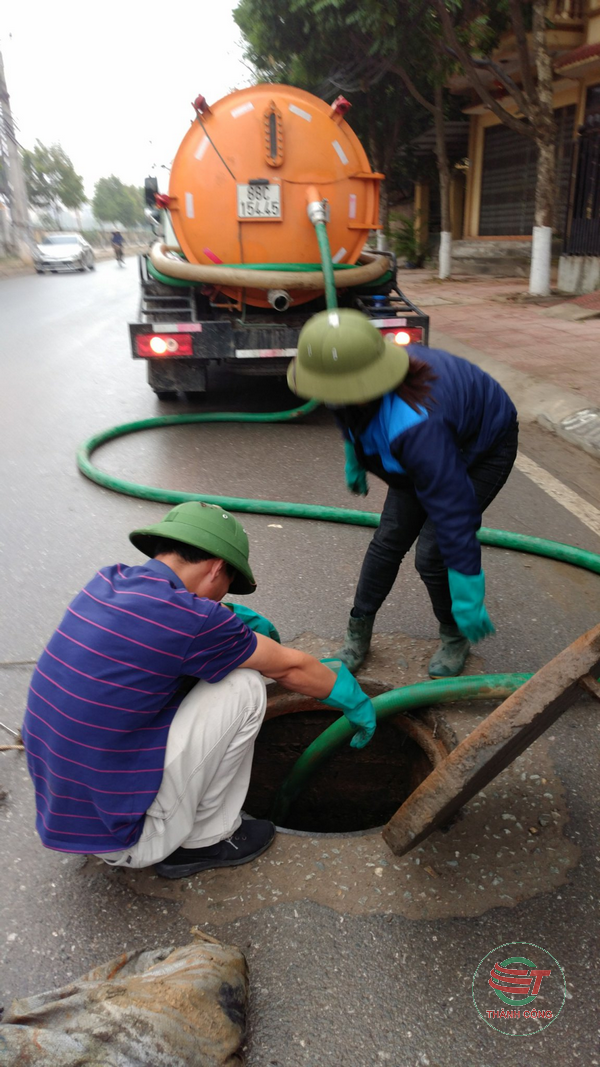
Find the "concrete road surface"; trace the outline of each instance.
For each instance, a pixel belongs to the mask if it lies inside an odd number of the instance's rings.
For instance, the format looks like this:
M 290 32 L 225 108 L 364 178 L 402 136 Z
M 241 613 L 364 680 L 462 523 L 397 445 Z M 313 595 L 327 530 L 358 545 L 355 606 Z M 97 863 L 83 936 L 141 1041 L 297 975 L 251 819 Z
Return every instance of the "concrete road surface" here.
M 585 697 L 470 806 L 457 826 L 433 836 L 420 851 L 396 861 L 376 830 L 358 836 L 278 835 L 275 847 L 250 866 L 167 884 L 149 871 L 119 873 L 93 859 L 45 851 L 35 836 L 32 788 L 22 753 L 0 752 L 0 977 L 0 1002 L 56 986 L 122 950 L 188 942 L 192 924 L 242 947 L 249 961 L 252 985 L 248 1062 L 253 1067 L 434 1067 L 600 1063 L 597 1014 L 600 708 Z M 137 314 L 137 267 L 130 258 L 124 271 L 106 261 L 92 274 L 17 277 L 0 281 L 2 469 L 2 612 L 0 721 L 15 729 L 20 726 L 32 666 L 71 598 L 101 564 L 140 559 L 127 541 L 128 530 L 161 517 L 166 506 L 111 493 L 82 478 L 75 465 L 76 447 L 91 434 L 113 424 L 180 409 L 159 403 L 146 385 L 144 364 L 129 357 L 126 323 Z M 103 469 L 162 488 L 356 507 L 344 487 L 342 446 L 328 413 L 321 410 L 299 424 L 183 427 L 134 435 L 106 446 L 96 458 Z M 244 518 L 259 586 L 251 605 L 274 619 L 285 641 L 323 653 L 332 652 L 343 633 L 360 563 L 370 535 L 367 529 L 249 514 Z M 534 671 L 599 620 L 600 578 L 571 566 L 488 548 L 484 560 L 496 635 L 475 650 L 469 672 Z M 532 426 L 523 427 L 520 465 L 484 519 L 487 525 L 564 541 L 600 553 L 600 483 L 596 460 Z M 549 952 L 564 970 L 567 994 L 559 1017 L 547 1029 L 536 1019 L 532 1034 L 512 1037 L 492 1029 L 476 1012 L 470 991 L 477 964 L 497 947 L 514 941 L 537 945 L 510 956 Z M 395 685 L 421 678 L 437 632 L 427 600 L 410 558 L 378 620 L 374 648 L 363 678 Z M 247 378 L 230 381 L 215 375 L 202 410 L 277 410 L 295 405 L 282 382 Z M 459 739 L 490 710 L 484 705 L 434 710 L 441 729 Z M 384 490 L 373 481 L 366 509 L 380 510 Z M 548 1010 L 551 998 L 541 990 L 536 1004 Z

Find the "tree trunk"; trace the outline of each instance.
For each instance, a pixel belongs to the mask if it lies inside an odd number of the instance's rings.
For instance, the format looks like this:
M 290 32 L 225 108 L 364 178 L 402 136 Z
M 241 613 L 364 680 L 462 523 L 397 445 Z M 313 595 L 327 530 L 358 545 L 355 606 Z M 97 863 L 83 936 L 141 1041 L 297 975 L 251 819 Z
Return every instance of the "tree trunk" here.
M 537 141 L 538 155 L 535 200 L 535 223 L 533 229 L 532 252 L 529 289 L 530 295 L 550 296 L 552 228 L 555 193 L 556 156 L 554 142 Z
M 436 156 L 438 164 L 441 218 L 441 226 L 439 256 L 439 274 L 440 280 L 451 276 L 451 257 L 452 239 L 450 219 L 450 186 L 451 178 L 446 145 L 443 106 L 443 90 L 441 84 L 436 84 L 434 90 L 435 110 L 434 114 L 436 145 Z
M 532 25 L 532 40 L 537 76 L 537 98 L 529 118 L 536 131 L 536 143 L 538 152 L 536 182 L 535 207 L 529 292 L 533 295 L 546 296 L 550 294 L 551 248 L 556 182 L 556 125 L 553 108 L 553 71 L 546 40 L 546 0 L 533 0 Z
M 378 251 L 386 251 L 388 244 L 390 209 L 387 182 L 385 180 L 380 183 L 380 194 L 379 219 L 382 229 L 377 231 L 376 246 Z

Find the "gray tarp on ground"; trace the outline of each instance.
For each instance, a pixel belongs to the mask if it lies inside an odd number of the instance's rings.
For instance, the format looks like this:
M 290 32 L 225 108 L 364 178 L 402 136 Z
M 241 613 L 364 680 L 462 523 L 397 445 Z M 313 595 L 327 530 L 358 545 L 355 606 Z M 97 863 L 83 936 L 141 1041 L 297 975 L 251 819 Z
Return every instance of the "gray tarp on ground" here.
M 126 954 L 96 968 L 67 987 L 14 1001 L 0 1025 L 0 1067 L 137 1067 L 239 1067 L 243 1060 L 241 1047 L 244 1035 L 248 981 L 245 957 L 237 948 L 205 939 L 181 948 L 165 948 Z

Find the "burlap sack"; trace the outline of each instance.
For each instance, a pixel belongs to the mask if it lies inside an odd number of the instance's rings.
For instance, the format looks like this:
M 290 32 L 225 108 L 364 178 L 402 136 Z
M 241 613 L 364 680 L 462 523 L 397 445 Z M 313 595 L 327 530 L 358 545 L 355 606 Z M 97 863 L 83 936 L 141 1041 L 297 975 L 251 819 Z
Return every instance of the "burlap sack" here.
M 95 969 L 67 987 L 14 1001 L 0 1025 L 0 1064 L 4 1067 L 151 1067 L 238 1067 L 243 1061 L 241 1050 L 244 1035 L 248 981 L 245 957 L 238 949 L 203 937 L 199 941 L 181 948 L 166 948 L 125 954 Z

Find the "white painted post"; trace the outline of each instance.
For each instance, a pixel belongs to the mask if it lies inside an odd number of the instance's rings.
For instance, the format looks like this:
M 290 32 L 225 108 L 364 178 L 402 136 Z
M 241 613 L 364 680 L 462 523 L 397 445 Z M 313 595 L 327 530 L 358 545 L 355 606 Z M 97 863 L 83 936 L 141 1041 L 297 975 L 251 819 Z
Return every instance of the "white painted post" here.
M 533 226 L 532 255 L 530 273 L 529 294 L 537 296 L 550 296 L 551 248 L 552 228 L 547 226 Z
M 439 278 L 444 279 L 450 277 L 451 273 L 452 234 L 448 231 L 442 231 L 440 235 L 439 258 Z
M 387 241 L 385 232 L 382 230 L 378 230 L 376 234 L 376 251 L 387 251 Z

